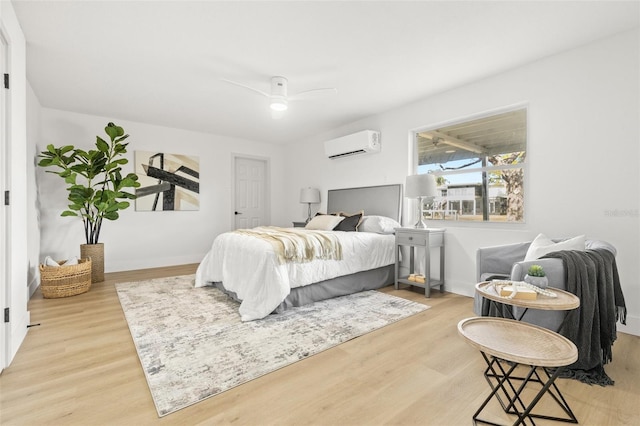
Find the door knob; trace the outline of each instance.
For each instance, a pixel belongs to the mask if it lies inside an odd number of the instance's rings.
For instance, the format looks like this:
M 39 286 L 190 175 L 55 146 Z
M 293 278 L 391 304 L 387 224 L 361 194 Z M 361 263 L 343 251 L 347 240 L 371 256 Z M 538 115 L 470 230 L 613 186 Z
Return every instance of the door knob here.
M 243 214 L 237 211 L 235 211 L 234 214 L 236 215 L 240 215 Z

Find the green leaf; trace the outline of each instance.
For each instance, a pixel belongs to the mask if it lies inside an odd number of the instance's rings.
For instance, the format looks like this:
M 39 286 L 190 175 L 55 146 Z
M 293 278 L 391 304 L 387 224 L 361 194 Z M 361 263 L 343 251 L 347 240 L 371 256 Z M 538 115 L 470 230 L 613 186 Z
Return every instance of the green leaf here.
M 105 131 L 113 142 L 116 138 L 124 135 L 124 130 L 121 126 L 116 126 L 114 123 L 110 122 L 105 129 Z
M 118 203 L 113 203 L 115 204 L 111 204 L 106 210 L 107 213 L 113 212 L 119 210 L 119 208 Z
M 72 166 L 71 165 L 70 170 L 73 172 L 80 173 L 78 174 L 86 175 L 87 171 L 88 170 L 86 165 L 84 164 L 76 164 Z
M 130 177 L 126 177 L 126 178 L 122 180 L 120 186 L 121 188 L 130 187 L 134 187 L 136 183 L 135 180 L 131 179 Z
M 47 146 L 47 150 L 51 153 L 55 155 L 57 155 L 56 149 L 55 148 L 52 144 L 48 144 Z
M 89 158 L 89 154 L 85 151 L 81 149 L 76 149 L 75 151 L 75 155 L 83 158 L 87 159 Z
M 62 154 L 64 154 L 68 152 L 73 150 L 74 148 L 75 147 L 71 145 L 68 145 L 61 147 L 60 152 Z
M 118 198 L 123 198 L 132 199 L 132 200 L 137 198 L 138 197 L 134 194 L 122 191 L 121 190 L 118 194 Z
M 112 163 L 114 162 L 107 164 L 105 167 L 105 171 L 109 171 L 117 167 L 119 165 L 116 163 Z
M 75 217 L 79 216 L 74 212 L 67 210 L 66 210 L 61 213 L 62 218 L 63 217 L 70 216 L 77 216 Z
M 38 166 L 43 167 L 48 167 L 52 165 L 53 165 L 53 161 L 51 159 L 47 158 L 44 158 L 38 162 Z
M 103 196 L 107 198 L 107 199 L 114 200 L 116 197 L 116 192 L 107 189 L 103 191 Z
M 126 147 L 127 149 L 128 143 L 121 144 L 117 143 L 114 148 L 114 152 L 118 154 L 123 154 L 127 152 Z M 127 136 L 128 138 L 128 135 L 124 135 Z
M 97 145 L 98 150 L 104 153 L 107 153 L 109 150 L 109 144 L 101 138 L 98 136 L 97 135 L 96 147 Z
M 109 179 L 113 181 L 117 179 L 117 177 L 116 173 L 118 173 L 122 170 L 121 167 L 118 166 L 118 167 L 114 169 L 109 171 Z
M 84 207 L 84 205 L 80 204 L 72 204 L 68 205 L 69 209 L 77 211 L 81 211 Z
M 109 220 L 116 220 L 120 217 L 119 216 L 117 212 L 110 212 L 106 214 L 105 213 L 104 218 L 105 218 Z
M 76 182 L 76 178 L 77 174 L 69 174 L 69 175 L 65 177 L 65 182 L 69 184 L 75 184 Z M 62 177 L 62 174 L 61 175 Z

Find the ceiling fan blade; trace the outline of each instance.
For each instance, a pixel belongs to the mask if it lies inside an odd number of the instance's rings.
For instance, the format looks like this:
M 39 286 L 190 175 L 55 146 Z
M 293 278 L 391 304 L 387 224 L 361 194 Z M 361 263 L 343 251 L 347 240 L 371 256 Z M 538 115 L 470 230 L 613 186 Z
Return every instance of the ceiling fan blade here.
M 297 100 L 317 98 L 331 95 L 335 95 L 338 92 L 336 88 L 320 88 L 301 92 L 288 97 L 289 100 Z
M 269 98 L 270 94 L 241 83 L 226 79 L 219 79 L 221 80 L 228 83 L 253 91 Z

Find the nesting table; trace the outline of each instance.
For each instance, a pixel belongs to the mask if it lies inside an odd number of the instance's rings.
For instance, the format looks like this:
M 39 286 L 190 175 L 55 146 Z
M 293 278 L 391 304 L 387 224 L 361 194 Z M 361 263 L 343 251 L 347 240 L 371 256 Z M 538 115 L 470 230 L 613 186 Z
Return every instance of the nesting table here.
M 554 293 L 558 296 L 554 298 L 540 294 L 537 295 L 537 299 L 508 299 L 499 295 L 495 290 L 492 282 L 486 281 L 475 284 L 476 293 L 487 299 L 492 303 L 506 305 L 510 307 L 507 311 L 511 316 L 512 319 L 521 320 L 529 309 L 548 310 L 564 310 L 566 311 L 575 309 L 580 306 L 580 299 L 575 295 L 569 292 L 551 287 L 546 288 Z M 520 315 L 516 318 L 513 311 L 513 307 L 520 307 L 524 309 Z
M 500 296 L 490 281 L 476 284 L 476 292 L 493 303 L 507 306 L 512 318 L 476 317 L 463 320 L 458 324 L 459 334 L 480 351 L 487 365 L 484 375 L 492 391 L 475 413 L 473 417 L 474 424 L 481 423 L 493 425 L 498 424 L 478 418 L 492 398 L 496 398 L 506 413 L 518 416 L 513 425 L 524 424 L 525 420 L 535 425 L 533 418 L 539 418 L 574 423 L 579 422 L 555 383 L 560 369 L 573 363 L 578 359 L 578 352 L 574 343 L 557 333 L 548 329 L 520 321 L 528 309 L 551 310 L 571 310 L 579 307 L 580 299 L 571 293 L 554 288 L 547 288 L 557 295 L 553 297 L 538 294 L 536 299 L 511 299 Z M 549 395 L 564 412 L 565 417 L 551 416 L 533 412 L 534 408 L 545 394 Z M 531 383 L 536 383 L 541 387 L 532 399 L 524 398 L 524 391 Z M 527 366 L 529 371 L 523 376 L 517 375 L 516 370 L 520 365 Z M 516 319 L 513 313 L 513 307 L 521 307 L 525 310 Z
M 492 390 L 473 416 L 473 424 L 481 423 L 493 425 L 499 424 L 478 418 L 492 398 L 496 398 L 506 413 L 518 416 L 513 425 L 525 424 L 525 419 L 535 425 L 533 418 L 539 418 L 574 423 L 578 423 L 577 419 L 557 387 L 555 382 L 561 367 L 569 365 L 578 359 L 577 347 L 568 339 L 548 329 L 510 319 L 487 317 L 474 317 L 459 321 L 458 332 L 470 344 L 479 349 L 487 365 L 484 375 Z M 566 417 L 550 416 L 532 412 L 535 406 L 545 394 L 550 395 L 564 412 Z M 542 387 L 530 400 L 525 397 L 524 390 L 532 383 L 537 383 Z M 524 377 L 516 376 L 516 370 L 519 365 L 528 366 L 528 371 Z

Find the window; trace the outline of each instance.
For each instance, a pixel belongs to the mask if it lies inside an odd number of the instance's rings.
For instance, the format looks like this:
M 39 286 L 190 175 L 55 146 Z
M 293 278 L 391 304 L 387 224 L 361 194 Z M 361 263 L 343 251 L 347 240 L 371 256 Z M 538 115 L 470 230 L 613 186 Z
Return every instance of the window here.
M 520 109 L 437 128 L 419 131 L 415 133 L 417 168 L 418 173 L 433 173 L 436 177 L 438 196 L 431 202 L 425 203 L 424 218 L 464 221 L 483 221 L 524 223 L 524 189 L 527 128 L 527 118 L 526 109 Z

